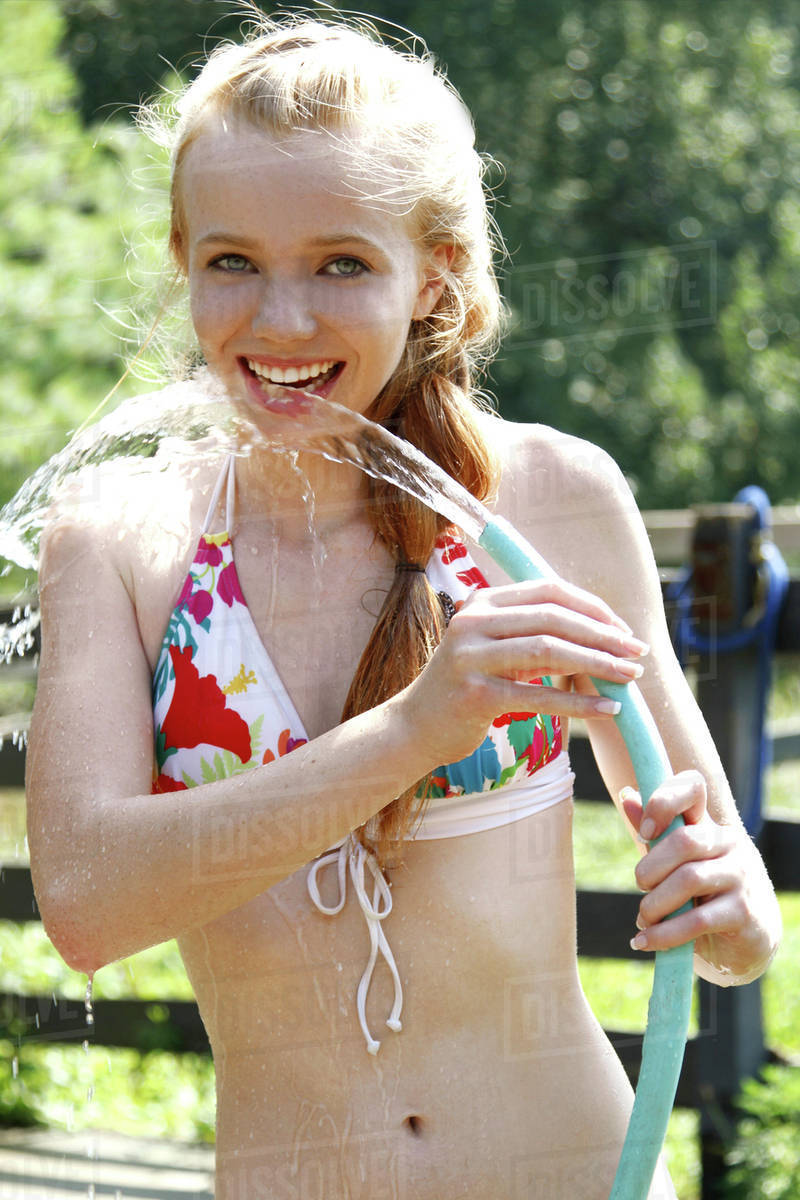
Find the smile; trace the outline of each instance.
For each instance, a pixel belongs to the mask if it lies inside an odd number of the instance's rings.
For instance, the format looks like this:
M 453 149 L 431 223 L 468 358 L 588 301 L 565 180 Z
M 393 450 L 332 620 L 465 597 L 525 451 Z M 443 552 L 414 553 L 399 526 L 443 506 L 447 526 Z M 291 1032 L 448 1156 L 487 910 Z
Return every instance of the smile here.
M 283 367 L 266 364 L 247 358 L 245 362 L 250 371 L 263 381 L 285 387 L 295 387 L 299 389 L 306 389 L 313 386 L 315 389 L 330 381 L 344 364 L 333 360 L 326 360 L 294 366 Z

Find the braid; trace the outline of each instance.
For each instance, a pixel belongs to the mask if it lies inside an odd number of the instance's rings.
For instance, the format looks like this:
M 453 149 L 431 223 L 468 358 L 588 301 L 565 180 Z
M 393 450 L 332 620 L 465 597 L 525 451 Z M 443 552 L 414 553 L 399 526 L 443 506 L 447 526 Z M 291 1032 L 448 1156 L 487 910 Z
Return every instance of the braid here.
M 367 415 L 416 445 L 427 457 L 453 474 L 477 499 L 486 499 L 494 483 L 493 460 L 476 423 L 477 410 L 467 391 L 470 373 L 466 350 L 458 343 L 432 362 L 418 366 L 414 338 L 410 340 L 402 364 Z M 381 703 L 411 683 L 423 669 L 441 639 L 446 625 L 440 601 L 423 572 L 398 570 L 394 578 L 349 689 L 342 715 L 343 721 Z M 447 520 L 391 483 L 370 478 L 370 514 L 377 535 L 392 551 L 399 563 L 427 565 L 437 538 L 447 527 Z M 428 775 L 401 794 L 357 832 L 359 836 L 384 862 L 399 846 L 424 809 L 431 779 Z
M 499 238 L 488 209 L 483 180 L 488 162 L 476 151 L 473 125 L 465 107 L 427 51 L 383 44 L 371 24 L 358 20 L 313 21 L 302 15 L 272 19 L 255 13 L 251 28 L 243 45 L 227 44 L 216 48 L 195 80 L 163 111 L 158 104 L 142 106 L 138 122 L 172 152 L 172 197 L 170 247 L 181 279 L 186 276 L 187 233 L 182 180 L 187 149 L 206 127 L 209 117 L 243 121 L 278 141 L 308 130 L 329 135 L 334 145 L 350 157 L 354 195 L 405 218 L 409 235 L 423 254 L 445 245 L 451 250 L 446 283 L 430 316 L 413 322 L 401 362 L 367 415 L 405 437 L 481 500 L 494 488 L 496 464 L 480 427 L 473 389 L 473 364 L 493 351 L 502 323 L 502 304 L 491 258 Z M 403 569 L 396 574 L 349 690 L 343 719 L 380 704 L 414 680 L 426 664 L 442 636 L 445 623 L 439 601 L 422 571 Z M 375 531 L 400 564 L 425 566 L 447 521 L 391 485 L 370 480 L 370 512 Z M 359 834 L 381 856 L 402 841 L 425 802 L 426 780 L 383 809 Z

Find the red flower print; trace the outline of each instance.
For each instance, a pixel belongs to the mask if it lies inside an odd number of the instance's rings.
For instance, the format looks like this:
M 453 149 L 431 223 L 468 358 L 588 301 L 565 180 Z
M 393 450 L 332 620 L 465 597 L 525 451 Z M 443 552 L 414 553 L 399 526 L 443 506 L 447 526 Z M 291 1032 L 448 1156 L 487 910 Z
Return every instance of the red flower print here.
M 448 534 L 442 534 L 437 539 L 435 545 L 442 553 L 442 562 L 446 565 L 451 563 L 456 559 L 467 556 L 467 551 L 466 546 L 458 539 Z
M 510 725 L 513 722 L 521 722 L 535 718 L 536 714 L 520 712 L 513 712 L 504 714 L 495 718 L 492 723 L 493 726 L 499 728 Z
M 201 537 L 195 557 L 194 562 L 207 564 L 213 566 L 217 566 L 222 560 L 222 553 L 220 547 L 216 544 Z
M 560 725 L 556 724 L 554 728 L 554 736 L 552 741 L 548 741 L 547 731 L 541 724 L 537 723 L 533 741 L 527 752 L 528 762 L 527 768 L 528 774 L 532 775 L 536 770 L 552 760 L 561 752 L 562 744 Z
M 468 587 L 485 588 L 489 586 L 487 581 L 478 567 L 473 567 L 463 571 L 457 572 L 457 578 Z
M 281 732 L 278 743 L 280 756 L 290 753 L 298 747 L 307 743 L 307 739 L 303 738 L 295 739 L 290 736 L 290 731 L 287 729 Z
M 187 606 L 193 618 L 197 624 L 201 624 L 205 618 L 209 615 L 213 606 L 213 600 L 211 594 L 204 590 L 199 590 L 190 599 Z
M 170 706 L 162 725 L 165 747 L 190 748 L 203 743 L 229 750 L 237 755 L 243 763 L 249 760 L 252 754 L 249 729 L 242 717 L 233 710 L 226 707 L 226 698 L 213 675 L 200 676 L 192 661 L 192 649 L 189 645 L 182 650 L 175 646 L 169 646 L 169 652 L 175 674 L 175 689 Z
M 172 792 L 180 790 L 188 790 L 186 784 L 181 781 L 178 781 L 164 774 L 160 774 L 154 782 L 151 793 L 156 794 Z
M 307 743 L 307 739 L 303 738 L 296 739 L 290 736 L 290 729 L 284 729 L 280 734 L 278 740 L 278 755 L 282 757 L 291 752 L 295 749 Z M 269 763 L 275 761 L 276 756 L 272 750 L 268 749 L 263 753 L 262 764 Z
M 520 737 L 525 735 L 521 730 L 517 736 L 510 734 L 509 739 L 519 761 L 523 757 L 527 759 L 527 772 L 530 776 L 538 769 L 558 755 L 562 748 L 562 740 L 560 724 L 557 718 L 536 719 L 535 714 L 529 713 L 513 712 L 500 715 L 492 721 L 493 726 L 499 728 L 523 722 L 535 721 L 531 742 L 525 746 L 520 746 Z M 546 725 L 548 721 L 552 723 L 552 739 Z
M 219 596 L 227 606 L 231 607 L 235 600 L 243 604 L 245 603 L 234 564 L 231 562 L 223 568 L 219 575 L 217 583 L 217 592 Z
M 209 592 L 201 589 L 192 594 L 192 590 L 195 581 L 190 573 L 185 581 L 176 603 L 176 608 L 186 607 L 197 624 L 201 624 L 204 619 L 209 615 L 213 606 L 213 598 Z

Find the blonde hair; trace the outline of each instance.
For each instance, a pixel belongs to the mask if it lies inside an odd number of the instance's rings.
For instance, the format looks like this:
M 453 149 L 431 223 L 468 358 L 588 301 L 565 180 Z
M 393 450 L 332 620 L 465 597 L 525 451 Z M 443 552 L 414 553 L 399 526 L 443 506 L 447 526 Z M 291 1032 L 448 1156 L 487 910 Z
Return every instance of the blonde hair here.
M 481 360 L 495 347 L 503 311 L 493 267 L 495 241 L 483 183 L 485 163 L 475 149 L 472 122 L 464 105 L 427 53 L 386 45 L 367 22 L 322 21 L 299 17 L 271 20 L 246 3 L 252 24 L 242 44 L 224 44 L 213 51 L 197 78 L 176 99 L 171 123 L 153 108 L 142 110 L 141 123 L 171 148 L 172 168 L 170 247 L 180 270 L 185 270 L 181 167 L 186 151 L 211 116 L 245 122 L 279 139 L 310 130 L 327 133 L 353 156 L 353 180 L 370 179 L 369 203 L 382 203 L 407 216 L 411 235 L 423 249 L 446 244 L 452 252 L 442 294 L 428 318 L 414 321 L 400 364 L 366 415 L 414 443 L 480 499 L 488 498 L 496 485 L 497 465 L 479 425 L 480 396 L 475 387 Z M 441 603 L 422 572 L 398 571 L 348 692 L 342 720 L 379 704 L 411 682 L 424 667 L 446 628 Z M 401 561 L 425 565 L 447 521 L 391 484 L 370 479 L 370 514 L 376 533 Z M 398 848 L 424 806 L 428 782 L 424 779 L 382 810 L 359 834 L 383 859 Z

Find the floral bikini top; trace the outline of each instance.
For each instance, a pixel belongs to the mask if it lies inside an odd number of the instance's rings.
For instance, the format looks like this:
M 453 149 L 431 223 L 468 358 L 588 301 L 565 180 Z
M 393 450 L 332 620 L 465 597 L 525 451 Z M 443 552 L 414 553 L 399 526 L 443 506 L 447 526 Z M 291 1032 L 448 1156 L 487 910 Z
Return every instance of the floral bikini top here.
M 230 532 L 234 526 L 234 456 L 229 457 L 220 475 L 193 560 L 169 619 L 153 677 L 155 756 L 153 792 L 160 793 L 186 789 L 268 764 L 308 741 L 302 721 L 259 635 L 238 581 Z M 427 808 L 411 836 L 415 840 L 459 836 L 510 823 L 570 797 L 573 783 L 557 717 L 530 713 L 507 713 L 496 717 L 479 749 L 459 762 L 443 765 L 434 771 Z M 402 992 L 399 975 L 381 925 L 391 908 L 391 893 L 375 858 L 352 835 L 312 864 L 308 879 L 309 893 L 318 910 L 332 916 L 344 906 L 347 867 L 369 928 L 373 954 L 359 990 L 358 1012 L 369 1050 L 374 1053 L 378 1045 L 365 1024 L 366 993 L 379 950 L 394 976 L 396 999 L 388 1027 L 398 1029 Z M 434 590 L 446 592 L 457 610 L 474 590 L 489 585 L 454 528 L 439 537 L 425 572 Z M 337 863 L 341 898 L 334 908 L 322 904 L 317 883 L 318 871 Z M 227 476 L 226 532 L 208 533 Z M 365 868 L 373 875 L 373 898 L 370 902 L 365 888 Z

